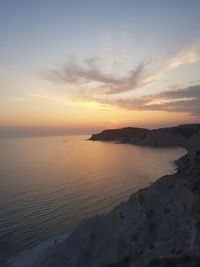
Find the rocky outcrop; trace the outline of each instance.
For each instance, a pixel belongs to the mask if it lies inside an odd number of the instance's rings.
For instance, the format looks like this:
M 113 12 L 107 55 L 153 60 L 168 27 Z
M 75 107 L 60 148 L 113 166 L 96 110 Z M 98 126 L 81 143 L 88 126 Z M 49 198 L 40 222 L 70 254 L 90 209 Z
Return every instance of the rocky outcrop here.
M 161 145 L 172 146 L 181 145 L 187 148 L 189 153 L 177 161 L 177 174 L 162 177 L 148 187 L 139 191 L 131 196 L 128 201 L 122 203 L 107 214 L 97 215 L 81 222 L 74 232 L 62 243 L 58 245 L 55 251 L 46 257 L 40 262 L 40 266 L 94 267 L 101 267 L 105 266 L 109 267 L 130 266 L 135 267 L 158 266 L 162 267 L 167 266 L 200 266 L 200 166 L 200 136 L 199 131 L 200 125 L 193 125 L 189 126 L 181 126 L 172 128 L 155 130 L 149 130 L 133 128 L 126 128 L 123 136 L 123 130 L 117 130 L 117 133 L 112 140 L 110 132 L 104 132 L 99 135 L 92 135 L 91 140 L 122 141 L 144 145 Z M 137 136 L 131 136 L 134 131 Z
M 200 124 L 188 124 L 186 125 L 180 125 L 176 127 L 164 128 L 150 130 L 141 128 L 135 128 L 131 127 L 119 129 L 105 130 L 98 134 L 93 134 L 89 140 L 96 141 L 112 141 L 126 143 L 130 143 L 138 145 L 153 146 L 163 146 L 167 147 L 178 146 L 185 146 L 187 149 L 191 142 L 191 138 L 199 134 L 200 128 Z
M 89 139 L 89 140 L 96 141 L 114 141 L 126 143 L 130 143 L 134 141 L 134 140 L 136 141 L 142 138 L 145 138 L 147 134 L 150 130 L 141 128 L 126 127 L 128 128 L 117 129 L 105 130 L 98 134 L 93 134 Z

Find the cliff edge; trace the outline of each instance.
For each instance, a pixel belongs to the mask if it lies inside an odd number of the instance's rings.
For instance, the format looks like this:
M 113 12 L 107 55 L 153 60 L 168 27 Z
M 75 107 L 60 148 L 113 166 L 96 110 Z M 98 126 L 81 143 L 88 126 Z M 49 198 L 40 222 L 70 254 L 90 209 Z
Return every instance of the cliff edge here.
M 99 134 L 93 135 L 90 140 L 112 141 L 123 142 L 140 145 L 161 146 L 183 146 L 188 150 L 188 154 L 177 161 L 177 174 L 164 176 L 159 179 L 148 187 L 138 191 L 131 196 L 128 201 L 122 203 L 107 214 L 97 215 L 91 218 L 83 220 L 72 234 L 63 242 L 57 245 L 56 249 L 40 261 L 36 266 L 51 267 L 61 266 L 74 267 L 137 267 L 157 266 L 162 267 L 167 266 L 188 267 L 200 266 L 200 150 L 200 124 L 195 124 L 191 125 L 183 125 L 170 128 L 151 130 L 135 128 L 129 128 L 113 130 L 106 130 Z

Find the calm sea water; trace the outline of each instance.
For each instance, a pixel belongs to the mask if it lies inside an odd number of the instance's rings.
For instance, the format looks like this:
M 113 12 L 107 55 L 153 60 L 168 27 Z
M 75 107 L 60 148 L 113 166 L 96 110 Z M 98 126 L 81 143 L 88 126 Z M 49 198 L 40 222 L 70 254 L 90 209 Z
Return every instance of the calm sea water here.
M 172 161 L 178 158 L 186 152 L 182 148 L 166 149 L 141 147 L 124 144 L 115 144 L 111 143 L 86 141 L 89 136 L 71 136 L 69 137 L 44 137 L 28 138 L 0 139 L 0 255 L 1 261 L 15 254 L 55 235 L 71 231 L 82 218 L 99 213 L 106 212 L 122 201 L 127 199 L 131 193 L 147 185 L 162 175 L 171 173 L 175 171 Z

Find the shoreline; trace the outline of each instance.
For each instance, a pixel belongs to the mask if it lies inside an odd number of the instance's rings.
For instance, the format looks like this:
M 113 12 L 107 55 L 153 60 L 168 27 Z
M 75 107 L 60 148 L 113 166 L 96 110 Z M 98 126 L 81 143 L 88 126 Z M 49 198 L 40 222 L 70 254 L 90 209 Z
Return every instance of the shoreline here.
M 33 263 L 35 267 L 36 265 L 37 267 L 38 261 L 42 258 L 40 257 L 45 257 L 50 253 L 52 253 L 55 249 L 57 245 L 61 243 L 69 237 L 70 233 L 68 234 L 64 233 L 66 234 L 63 234 L 57 235 L 47 240 L 45 240 L 39 243 L 31 248 L 18 253 L 7 260 L 6 265 L 6 266 L 10 267 L 14 267 L 19 266 L 21 267 L 32 266 Z
M 59 244 L 53 252 L 43 256 L 36 266 L 61 266 L 76 267 L 80 266 L 87 267 L 116 266 L 132 266 L 136 267 L 151 266 L 164 266 L 166 262 L 171 261 L 172 266 L 190 266 L 185 264 L 183 259 L 187 258 L 189 263 L 200 262 L 199 259 L 200 244 L 199 240 L 200 230 L 197 225 L 200 220 L 197 212 L 193 212 L 197 201 L 200 201 L 197 193 L 200 182 L 199 171 L 200 151 L 200 136 L 197 132 L 197 136 L 192 134 L 184 145 L 187 150 L 187 154 L 174 162 L 178 168 L 175 174 L 163 176 L 148 186 L 132 194 L 128 200 L 121 203 L 110 212 L 106 214 L 99 215 L 83 220 L 67 239 Z M 152 140 L 147 138 L 148 142 L 152 144 Z M 147 146 L 144 139 L 142 145 Z M 177 142 L 180 146 L 180 137 Z M 156 136 L 156 140 L 161 141 Z
M 55 247 L 59 244 L 67 239 L 71 233 L 68 234 L 64 233 L 62 234 L 58 234 L 42 241 L 30 248 L 23 250 L 18 253 L 13 255 L 9 258 L 6 261 L 6 266 L 11 267 L 20 267 L 33 266 L 37 266 L 39 265 L 38 260 L 39 259 L 40 260 L 46 257 L 55 251 Z M 180 159 L 180 158 L 177 159 L 169 161 L 171 168 L 168 175 L 175 174 L 177 170 L 176 161 Z M 141 185 L 141 187 L 133 192 L 131 192 L 126 201 L 129 199 L 130 195 L 134 194 L 135 193 L 139 190 L 146 188 L 156 181 L 162 177 L 162 176 L 157 178 L 145 185 Z M 120 204 L 116 204 L 110 211 L 112 211 L 115 207 L 119 205 Z M 94 216 L 90 216 L 85 218 L 91 218 Z M 179 147 L 171 147 L 174 148 L 181 148 Z M 164 147 L 164 149 L 169 149 L 166 147 Z M 118 144 L 124 144 L 122 143 L 115 143 Z M 106 212 L 102 212 L 104 213 L 108 213 L 107 210 Z M 56 244 L 55 245 L 55 240 L 57 240 Z M 134 145 L 132 144 L 126 144 L 129 145 Z M 184 156 L 186 152 L 187 151 L 185 151 Z

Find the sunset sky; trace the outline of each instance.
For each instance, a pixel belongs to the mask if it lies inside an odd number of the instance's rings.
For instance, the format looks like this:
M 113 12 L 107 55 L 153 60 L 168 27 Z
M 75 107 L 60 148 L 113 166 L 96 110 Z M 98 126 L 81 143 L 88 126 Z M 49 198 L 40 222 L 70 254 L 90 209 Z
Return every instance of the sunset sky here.
M 187 123 L 199 122 L 200 112 L 200 0 L 171 0 L 167 1 L 153 0 L 100 0 L 55 0 L 0 0 L 0 134 L 14 133 L 18 131 L 31 132 L 65 131 L 71 133 L 83 133 L 100 130 L 106 128 L 114 128 L 126 126 L 157 127 Z

